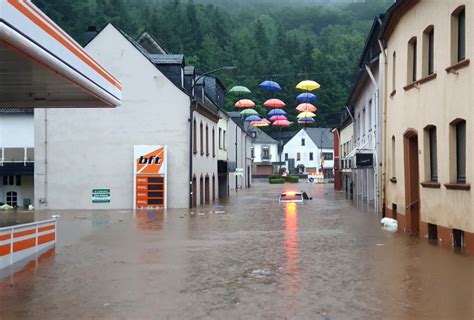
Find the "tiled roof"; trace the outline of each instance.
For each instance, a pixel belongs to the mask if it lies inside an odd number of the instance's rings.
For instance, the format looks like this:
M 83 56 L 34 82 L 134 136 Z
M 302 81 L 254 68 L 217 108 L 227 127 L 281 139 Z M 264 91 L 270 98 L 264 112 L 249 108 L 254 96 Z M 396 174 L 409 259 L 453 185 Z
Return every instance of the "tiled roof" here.
M 32 108 L 0 108 L 0 113 L 34 113 L 34 109 Z
M 150 54 L 148 55 L 151 61 L 156 64 L 183 64 L 184 62 L 184 55 L 182 54 Z

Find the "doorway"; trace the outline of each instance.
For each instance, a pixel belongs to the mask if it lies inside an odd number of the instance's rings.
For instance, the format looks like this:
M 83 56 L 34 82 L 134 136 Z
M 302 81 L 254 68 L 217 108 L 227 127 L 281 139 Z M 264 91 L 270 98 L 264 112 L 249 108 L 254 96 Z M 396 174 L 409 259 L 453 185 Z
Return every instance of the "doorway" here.
M 210 200 L 210 180 L 208 175 L 206 175 L 205 180 L 205 203 L 208 204 L 209 204 Z
M 406 224 L 407 231 L 413 236 L 419 236 L 420 214 L 419 170 L 418 136 L 415 130 L 408 130 L 404 136 L 404 153 L 405 175 L 405 184 Z

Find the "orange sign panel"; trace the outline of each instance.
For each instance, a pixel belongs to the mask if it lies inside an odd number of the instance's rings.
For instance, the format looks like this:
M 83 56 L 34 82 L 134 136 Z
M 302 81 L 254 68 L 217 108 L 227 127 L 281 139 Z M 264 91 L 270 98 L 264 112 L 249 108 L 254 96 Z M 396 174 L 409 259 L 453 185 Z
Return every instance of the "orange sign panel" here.
M 167 171 L 166 173 L 167 150 L 166 146 L 142 146 L 134 146 L 134 209 L 141 209 L 166 208 L 167 204 L 166 197 L 166 185 Z

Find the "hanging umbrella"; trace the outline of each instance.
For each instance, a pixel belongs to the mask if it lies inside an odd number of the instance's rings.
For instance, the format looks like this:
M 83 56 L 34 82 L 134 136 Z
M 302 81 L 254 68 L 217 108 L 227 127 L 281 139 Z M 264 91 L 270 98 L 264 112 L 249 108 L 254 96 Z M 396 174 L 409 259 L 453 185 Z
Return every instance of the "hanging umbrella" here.
M 311 118 L 317 116 L 314 113 L 310 112 L 304 112 L 300 113 L 297 117 L 298 119 L 303 118 Z
M 309 103 L 303 103 L 299 105 L 298 105 L 296 109 L 297 110 L 301 112 L 316 112 L 317 110 L 317 108 L 313 105 Z
M 229 92 L 234 93 L 251 93 L 251 92 L 247 87 L 241 86 L 236 86 L 232 87 L 229 91 Z
M 255 103 L 251 100 L 247 99 L 241 99 L 243 100 L 239 100 L 235 105 L 236 108 L 251 108 L 255 107 Z
M 317 101 L 317 96 L 311 93 L 307 92 L 303 93 L 301 93 L 301 94 L 297 96 L 296 100 L 301 103 L 306 103 L 313 102 L 313 103 Z
M 261 88 L 267 91 L 278 92 L 282 91 L 282 89 L 280 85 L 276 82 L 268 80 L 264 81 L 258 86 Z
M 261 118 L 259 116 L 251 115 L 253 116 L 249 116 L 246 118 L 245 119 L 246 122 L 261 121 Z
M 308 91 L 312 91 L 316 90 L 320 88 L 320 84 L 317 83 L 317 82 L 310 80 L 306 80 L 301 82 L 295 87 L 298 89 Z
M 269 99 L 271 100 L 267 100 L 264 104 L 264 106 L 274 108 L 282 108 L 286 106 L 286 104 L 282 101 L 278 99 Z
M 290 125 L 289 121 L 287 120 L 278 120 L 274 122 L 273 121 L 272 125 L 278 127 L 289 127 Z
M 288 120 L 286 116 L 280 115 L 275 115 L 277 116 L 272 116 L 269 120 L 272 122 L 280 120 Z
M 256 127 L 265 127 L 269 126 L 269 124 L 263 121 L 254 121 L 250 123 L 251 126 Z
M 285 110 L 279 109 L 274 109 L 272 110 L 267 114 L 269 117 L 282 115 L 285 116 L 287 115 L 287 112 L 283 111 Z
M 251 116 L 257 116 L 259 115 L 258 112 L 253 109 L 246 109 L 242 111 L 241 110 L 240 115 L 244 117 Z
M 300 118 L 302 119 L 298 119 L 298 123 L 301 124 L 312 124 L 316 121 L 312 118 Z

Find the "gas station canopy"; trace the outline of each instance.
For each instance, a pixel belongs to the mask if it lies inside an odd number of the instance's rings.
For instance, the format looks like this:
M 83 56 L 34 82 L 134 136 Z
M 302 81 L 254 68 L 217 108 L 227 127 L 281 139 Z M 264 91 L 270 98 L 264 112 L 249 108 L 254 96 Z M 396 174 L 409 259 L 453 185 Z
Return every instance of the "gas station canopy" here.
M 36 107 L 40 108 L 51 107 L 73 107 L 77 108 L 98 107 L 115 107 L 120 105 L 122 96 L 122 87 L 120 82 L 86 53 L 84 49 L 65 32 L 28 0 L 0 0 L 0 107 Z

